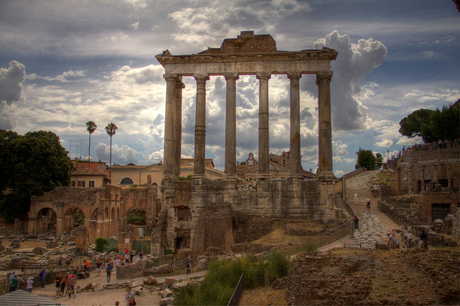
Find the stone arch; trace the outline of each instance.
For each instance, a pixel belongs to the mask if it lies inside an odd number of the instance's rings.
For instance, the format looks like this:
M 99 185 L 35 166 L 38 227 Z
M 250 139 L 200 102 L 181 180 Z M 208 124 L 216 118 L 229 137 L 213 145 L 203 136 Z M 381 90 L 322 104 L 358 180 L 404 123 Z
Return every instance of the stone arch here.
M 120 181 L 120 185 L 133 185 L 134 183 L 134 182 L 131 178 L 127 177 L 125 177 Z
M 69 232 L 77 227 L 81 225 L 84 225 L 85 221 L 85 217 L 84 212 L 80 209 L 76 207 L 70 207 L 64 214 L 64 219 L 63 230 L 67 232 Z
M 47 233 L 56 235 L 57 215 L 53 208 L 45 207 L 40 209 L 37 213 L 37 233 L 35 234 L 43 233 Z
M 107 206 L 105 209 L 105 216 L 104 214 L 105 219 L 109 219 L 109 214 Z
M 139 207 L 131 207 L 133 208 L 129 209 L 126 215 L 127 220 L 127 224 L 140 225 L 146 225 L 146 215 L 145 210 Z

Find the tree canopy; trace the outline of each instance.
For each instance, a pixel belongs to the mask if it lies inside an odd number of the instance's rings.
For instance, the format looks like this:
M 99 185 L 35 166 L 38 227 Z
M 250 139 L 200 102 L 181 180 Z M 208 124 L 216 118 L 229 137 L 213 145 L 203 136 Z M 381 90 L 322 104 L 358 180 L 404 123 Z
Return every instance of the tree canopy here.
M 382 154 L 378 153 L 375 156 L 372 150 L 366 150 L 359 148 L 359 151 L 355 153 L 358 155 L 357 162 L 355 166 L 356 169 L 361 167 L 366 169 L 369 170 L 373 170 L 374 168 L 374 163 L 381 164 L 383 160 Z
M 70 182 L 70 175 L 73 165 L 65 150 L 61 145 L 58 136 L 51 132 L 41 131 L 29 132 L 23 136 L 11 131 L 0 130 L 0 174 L 2 178 L 0 181 L 0 212 L 9 222 L 29 211 L 30 207 L 30 198 L 34 195 L 40 195 L 59 186 L 67 186 Z
M 455 104 L 447 106 L 443 106 L 441 110 L 437 109 L 436 110 L 420 109 L 412 113 L 400 121 L 400 127 L 399 131 L 401 134 L 410 138 L 420 136 L 425 143 L 436 142 L 440 140 L 448 140 L 453 141 L 460 136 L 460 105 L 459 100 Z

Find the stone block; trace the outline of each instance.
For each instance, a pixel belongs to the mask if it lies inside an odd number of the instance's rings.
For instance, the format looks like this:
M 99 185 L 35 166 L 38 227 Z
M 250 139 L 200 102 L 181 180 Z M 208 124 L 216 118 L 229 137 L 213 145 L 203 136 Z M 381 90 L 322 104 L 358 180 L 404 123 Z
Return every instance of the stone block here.
M 151 285 L 157 285 L 158 283 L 157 279 L 155 277 L 151 276 L 149 276 L 147 280 L 145 282 L 146 284 Z
M 174 299 L 169 297 L 167 298 L 162 298 L 160 301 L 160 306 L 162 306 L 173 305 L 174 303 Z
M 176 281 L 176 279 L 168 277 L 166 277 L 165 280 L 164 284 L 165 283 L 169 287 L 173 286 Z
M 161 293 L 162 297 L 164 298 L 173 296 L 173 294 L 172 290 L 171 290 L 167 288 L 168 289 L 163 290 Z
M 131 287 L 134 288 L 134 287 L 143 286 L 144 284 L 144 283 L 143 279 L 134 279 L 131 283 Z

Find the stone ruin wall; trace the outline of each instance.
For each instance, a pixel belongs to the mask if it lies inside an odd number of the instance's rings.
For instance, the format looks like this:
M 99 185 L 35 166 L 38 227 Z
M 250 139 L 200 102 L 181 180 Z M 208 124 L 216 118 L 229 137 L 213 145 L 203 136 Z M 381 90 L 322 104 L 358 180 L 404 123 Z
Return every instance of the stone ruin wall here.
M 138 226 L 129 224 L 127 218 L 128 213 L 132 208 L 145 210 L 146 219 L 145 227 L 152 228 L 161 206 L 161 202 L 158 197 L 156 188 L 123 188 L 116 186 L 109 186 L 102 188 L 85 188 L 61 187 L 38 197 L 32 197 L 28 226 L 29 235 L 45 235 L 50 233 L 42 231 L 47 220 L 40 217 L 40 211 L 44 209 L 50 209 L 56 214 L 54 237 L 65 237 L 76 236 L 77 228 L 70 229 L 66 214 L 69 210 L 78 209 L 84 213 L 84 225 L 87 230 L 86 239 L 92 242 L 98 237 L 109 238 L 115 236 L 119 238 L 119 248 L 132 248 L 132 242 L 138 235 Z
M 333 195 L 330 191 L 334 189 L 334 184 L 324 184 L 317 180 L 285 180 L 279 179 L 261 180 L 256 183 L 237 185 L 231 180 L 206 180 L 178 181 L 174 184 L 174 193 L 170 194 L 163 188 L 163 195 L 170 195 L 163 198 L 163 208 L 152 236 L 152 250 L 154 254 L 162 254 L 166 247 L 172 251 L 185 248 L 192 249 L 194 254 L 202 254 L 210 247 L 218 248 L 222 251 L 230 251 L 231 245 L 235 243 L 236 221 L 238 215 L 278 218 L 302 218 L 326 221 L 335 220 L 335 216 L 332 211 L 333 203 Z M 320 196 L 325 194 L 329 197 Z

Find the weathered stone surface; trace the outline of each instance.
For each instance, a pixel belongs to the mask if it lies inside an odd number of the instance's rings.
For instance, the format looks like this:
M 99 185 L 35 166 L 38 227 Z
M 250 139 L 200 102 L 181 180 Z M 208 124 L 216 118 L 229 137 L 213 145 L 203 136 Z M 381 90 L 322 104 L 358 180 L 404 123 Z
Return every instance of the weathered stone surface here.
M 161 294 L 163 298 L 168 297 L 174 296 L 173 295 L 173 294 L 172 290 L 171 290 L 167 288 L 168 289 L 164 289 L 161 293 Z
M 176 279 L 174 278 L 167 277 L 166 276 L 165 281 L 164 283 L 169 287 L 173 286 L 173 285 L 176 281 Z
M 174 299 L 169 297 L 167 298 L 162 298 L 160 301 L 160 306 L 174 305 Z
M 148 276 L 147 280 L 145 282 L 146 284 L 151 285 L 156 285 L 158 284 L 158 280 L 154 277 L 152 276 Z

